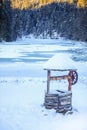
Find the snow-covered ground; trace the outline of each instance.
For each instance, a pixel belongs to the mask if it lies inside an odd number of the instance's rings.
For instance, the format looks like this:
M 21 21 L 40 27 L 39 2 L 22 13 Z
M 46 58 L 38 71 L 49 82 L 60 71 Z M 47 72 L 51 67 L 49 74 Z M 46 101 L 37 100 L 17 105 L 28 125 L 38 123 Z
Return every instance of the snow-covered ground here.
M 86 102 L 87 96 L 87 71 L 86 73 L 87 67 L 87 43 L 84 43 L 73 41 L 61 39 L 52 40 L 48 39 L 40 40 L 42 39 L 32 39 L 24 38 L 21 40 L 19 40 L 15 42 L 8 43 L 4 42 L 0 43 L 0 130 L 65 130 L 77 130 L 75 129 L 82 130 L 87 130 L 87 100 Z M 43 68 L 44 63 L 55 54 L 61 54 L 59 53 L 65 54 L 69 58 L 73 60 L 73 63 L 78 70 L 79 78 L 78 82 L 72 88 L 72 94 L 73 92 L 72 99 L 73 113 L 71 114 L 65 114 L 65 115 L 58 113 L 57 114 L 55 110 L 46 110 L 43 104 L 44 102 L 44 96 L 46 89 L 46 72 Z M 58 89 L 61 89 L 61 84 L 63 89 L 63 86 L 67 91 L 67 86 L 65 86 L 66 82 L 62 82 L 57 81 L 57 83 L 52 82 L 52 86 L 55 91 L 55 85 L 57 86 L 58 84 Z M 64 64 L 68 64 L 66 59 L 66 63 L 64 58 Z M 62 62 L 60 62 L 62 66 Z

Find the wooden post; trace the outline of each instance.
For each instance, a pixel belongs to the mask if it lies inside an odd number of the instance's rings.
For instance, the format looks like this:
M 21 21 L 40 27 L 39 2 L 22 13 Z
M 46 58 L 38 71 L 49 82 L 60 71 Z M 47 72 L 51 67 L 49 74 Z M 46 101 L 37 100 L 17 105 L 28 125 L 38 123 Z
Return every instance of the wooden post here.
M 74 72 L 70 71 L 70 76 L 69 74 L 70 78 L 68 80 L 69 84 L 68 87 L 68 91 L 71 91 L 72 83 L 72 78 L 71 78 L 73 73 Z
M 47 70 L 47 95 L 49 93 L 50 81 L 50 72 L 51 74 L 50 70 Z

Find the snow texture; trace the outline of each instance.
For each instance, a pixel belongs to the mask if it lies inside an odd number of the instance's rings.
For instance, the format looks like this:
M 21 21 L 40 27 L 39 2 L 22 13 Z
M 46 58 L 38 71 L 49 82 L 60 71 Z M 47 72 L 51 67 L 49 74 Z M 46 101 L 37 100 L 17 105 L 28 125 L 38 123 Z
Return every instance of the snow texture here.
M 61 39 L 53 40 L 47 39 L 49 40 L 32 39 L 24 38 L 21 40 L 19 40 L 15 42 L 7 43 L 3 42 L 0 46 L 0 130 L 78 130 L 87 130 L 87 101 L 86 103 L 87 95 L 87 72 L 86 74 L 87 66 L 87 59 L 86 61 L 87 56 L 85 52 L 86 52 L 87 48 L 86 43 L 82 43 L 74 41 L 65 40 Z M 78 83 L 73 86 L 72 87 L 72 104 L 73 110 L 72 108 L 73 113 L 71 114 L 66 113 L 65 115 L 64 115 L 60 113 L 56 113 L 56 111 L 52 109 L 51 110 L 45 109 L 44 104 L 44 98 L 46 90 L 47 81 L 46 76 L 46 72 L 47 71 L 43 70 L 43 65 L 46 64 L 49 59 L 56 54 L 57 54 L 54 58 L 54 63 L 51 64 L 53 65 L 58 61 L 55 61 L 56 57 L 56 56 L 60 58 L 58 63 L 59 67 L 57 65 L 57 67 L 62 69 L 63 67 L 68 69 L 69 68 L 74 64 L 77 70 L 78 70 L 79 78 Z M 58 89 L 63 89 L 67 90 L 67 81 L 63 80 L 65 81 L 55 81 L 57 82 L 52 81 L 51 84 L 51 91 L 55 91 L 58 87 Z M 78 55 L 79 50 L 84 52 L 84 62 L 82 59 L 83 55 L 79 54 Z M 79 59 L 78 61 L 72 59 L 75 57 Z M 66 57 L 69 61 L 68 63 L 66 59 Z M 60 56 L 62 56 L 62 61 L 60 57 Z M 80 55 L 80 59 L 78 56 Z
M 60 53 L 55 55 L 44 64 L 44 69 L 52 69 L 63 70 L 61 71 L 66 70 L 72 70 L 76 69 L 74 64 L 72 60 L 67 56 L 67 54 L 62 53 L 64 54 L 62 54 Z

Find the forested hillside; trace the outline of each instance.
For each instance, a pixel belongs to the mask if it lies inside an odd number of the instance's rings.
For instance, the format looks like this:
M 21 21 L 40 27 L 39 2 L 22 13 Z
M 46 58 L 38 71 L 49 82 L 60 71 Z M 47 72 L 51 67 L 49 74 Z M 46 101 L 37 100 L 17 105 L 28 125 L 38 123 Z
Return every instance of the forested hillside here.
M 64 0 L 22 0 L 0 0 L 0 41 L 4 40 L 7 41 L 11 41 L 15 40 L 19 37 L 30 35 L 33 34 L 37 39 L 38 37 L 45 38 L 49 37 L 52 38 L 58 38 L 59 36 L 64 37 L 70 39 L 78 40 L 87 41 L 87 1 L 85 0 L 66 0 L 64 3 Z
M 59 2 L 63 3 L 66 2 L 70 4 L 71 4 L 75 3 L 77 7 L 87 7 L 87 0 L 18 0 L 14 1 L 16 0 L 11 0 L 11 6 L 14 8 L 24 9 L 31 8 L 40 8 L 42 6 L 56 2 L 57 3 L 61 3 Z

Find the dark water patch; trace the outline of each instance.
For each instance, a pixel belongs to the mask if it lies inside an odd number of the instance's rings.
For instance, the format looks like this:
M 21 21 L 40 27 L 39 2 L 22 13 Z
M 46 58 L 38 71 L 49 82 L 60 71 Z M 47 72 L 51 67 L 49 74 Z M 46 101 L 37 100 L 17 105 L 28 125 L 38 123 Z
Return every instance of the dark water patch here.
M 43 58 L 39 59 L 35 59 L 37 58 L 33 59 L 35 58 L 29 59 L 30 58 L 27 59 L 21 58 L 21 61 L 20 61 L 20 57 L 19 60 L 19 61 L 17 61 L 17 62 L 20 62 L 29 63 L 32 62 L 32 63 L 37 62 L 46 61 L 48 59 L 41 59 Z M 14 61 L 15 63 L 16 61 Z
M 20 57 L 36 57 L 45 58 L 49 58 L 53 56 L 54 54 L 59 53 L 64 53 L 68 51 L 66 50 L 57 50 L 53 51 L 37 51 L 39 52 L 35 51 L 33 53 L 27 52 L 21 52 L 22 56 Z
M 85 48 L 79 48 L 81 49 L 77 48 L 79 49 L 71 49 L 67 51 L 68 53 L 72 54 L 72 59 L 75 61 L 82 61 L 87 62 L 87 49 Z
M 74 45 L 79 44 L 74 41 L 70 41 L 64 40 L 66 41 L 61 41 L 61 42 L 57 44 L 61 46 L 62 46 L 66 47 L 65 46 L 69 47 L 76 46 Z
M 10 63 L 19 62 L 23 62 L 27 63 L 30 62 L 28 63 L 33 62 L 33 63 L 36 62 L 47 61 L 47 59 L 42 59 L 44 58 L 39 59 L 33 58 L 31 59 L 27 58 L 29 59 L 21 58 L 0 58 L 0 63 Z
M 74 61 L 78 61 L 87 62 L 87 57 L 84 56 L 86 55 L 82 56 L 72 56 L 72 58 Z
M 53 54 L 57 53 L 66 52 L 68 50 L 56 50 L 56 49 L 52 51 L 39 51 L 37 52 L 41 54 L 42 53 L 43 54 L 47 54 L 45 55 L 49 54 L 48 55 L 52 53 Z M 33 53 L 37 53 L 36 51 Z
M 31 57 L 35 57 L 38 58 L 36 57 L 44 58 L 48 58 L 53 55 L 48 53 L 46 54 L 43 53 L 39 52 L 41 53 L 37 52 L 32 53 L 28 52 L 22 52 L 23 55 L 20 57 L 27 57 L 25 58 L 29 57 L 27 58 Z
M 16 58 L 0 58 L 0 63 L 6 63 L 4 62 L 8 63 L 13 62 L 13 60 Z

